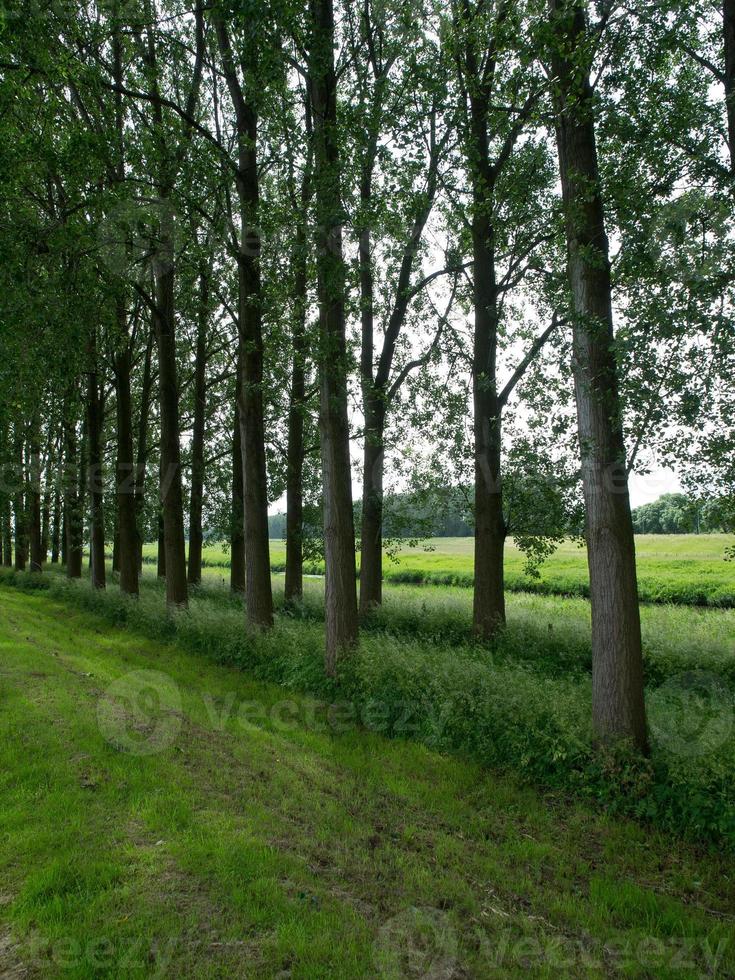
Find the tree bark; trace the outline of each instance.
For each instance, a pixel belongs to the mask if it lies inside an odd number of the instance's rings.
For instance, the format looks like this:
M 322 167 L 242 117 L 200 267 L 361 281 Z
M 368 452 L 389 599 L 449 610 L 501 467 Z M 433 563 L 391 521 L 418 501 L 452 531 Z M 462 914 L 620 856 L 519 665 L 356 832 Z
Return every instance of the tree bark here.
M 495 264 L 493 227 L 486 213 L 486 183 L 477 175 L 475 188 L 476 214 L 473 222 L 474 294 L 474 324 L 472 377 L 473 385 L 475 471 L 475 526 L 473 616 L 473 628 L 476 635 L 483 640 L 492 640 L 506 621 L 504 593 L 504 548 L 506 528 L 503 512 L 503 495 L 501 465 L 501 409 L 497 389 L 497 356 L 498 300 Z
M 128 342 L 126 337 L 125 346 L 115 355 L 114 366 L 116 393 L 117 444 L 116 479 L 117 521 L 115 540 L 121 592 L 134 596 L 139 595 L 139 583 L 137 557 L 137 532 L 134 490 L 134 461 L 131 380 L 131 356 Z M 118 307 L 118 318 L 125 333 L 126 314 L 123 304 Z M 113 570 L 115 567 L 115 557 L 113 551 Z
M 385 416 L 387 411 L 380 395 L 365 398 L 365 435 L 363 457 L 363 475 L 360 578 L 360 614 L 364 615 L 372 608 L 382 603 L 382 542 Z
M 586 62 L 588 43 L 585 12 L 577 0 L 549 0 L 553 32 L 552 68 L 555 85 L 557 140 L 568 244 L 568 270 L 573 322 L 573 366 L 585 504 L 592 621 L 593 726 L 599 741 L 631 740 L 641 751 L 647 748 L 640 624 L 634 545 L 614 344 L 610 263 L 599 174 L 592 94 Z
M 3 565 L 6 567 L 12 567 L 12 536 L 10 499 L 6 498 L 3 502 L 2 513 L 3 556 Z
M 135 478 L 135 504 L 137 547 L 137 560 L 138 574 L 142 574 L 143 556 L 143 521 L 145 501 L 145 488 L 148 452 L 148 429 L 152 389 L 152 358 L 153 330 L 148 334 L 141 387 L 141 396 L 140 413 L 138 423 L 138 433 Z
M 354 520 L 352 499 L 347 389 L 348 370 L 345 331 L 344 291 L 346 274 L 342 241 L 342 206 L 340 192 L 340 164 L 337 134 L 337 82 L 334 63 L 334 16 L 331 0 L 310 0 L 312 31 L 309 69 L 314 117 L 316 209 L 319 241 L 317 259 L 319 306 L 320 439 L 322 463 L 325 551 L 325 609 L 326 631 L 325 668 L 328 675 L 334 675 L 340 658 L 356 643 L 358 634 Z
M 207 273 L 203 270 L 200 274 L 200 288 L 195 359 L 194 390 L 194 412 L 191 451 L 191 480 L 189 524 L 188 579 L 189 584 L 199 584 L 201 580 L 203 535 L 202 530 L 202 517 L 204 482 L 204 450 L 206 407 L 207 330 L 209 299 L 209 283 Z
M 165 541 L 164 524 L 162 507 L 160 506 L 158 518 L 157 557 L 157 578 L 166 580 L 166 558 Z
M 15 557 L 14 568 L 19 571 L 25 570 L 27 558 L 27 536 L 25 494 L 25 474 L 23 444 L 23 439 L 16 435 L 15 447 L 15 491 L 13 502 Z
M 30 571 L 40 574 L 43 566 L 41 503 L 41 469 L 40 430 L 40 420 L 34 419 L 31 426 L 29 469 L 29 529 Z
M 105 554 L 105 525 L 104 521 L 102 432 L 104 407 L 100 394 L 97 367 L 96 340 L 93 335 L 90 345 L 90 371 L 88 377 L 87 400 L 87 420 L 89 447 L 88 474 L 88 483 L 90 502 L 90 566 L 92 587 L 96 589 L 104 589 L 106 585 Z
M 264 365 L 260 260 L 261 243 L 258 227 L 259 198 L 260 194 L 257 153 L 258 137 L 258 118 L 255 106 L 245 98 L 238 77 L 227 27 L 218 14 L 215 21 L 224 74 L 234 107 L 238 139 L 238 162 L 237 185 L 240 208 L 241 238 L 238 260 L 239 308 L 238 322 L 241 381 L 237 394 L 241 429 L 246 570 L 246 612 L 249 625 L 264 628 L 272 627 L 273 615 L 269 543 L 267 478 L 263 397 L 263 369 Z
M 294 257 L 294 321 L 292 341 L 293 352 L 288 421 L 286 483 L 286 562 L 284 595 L 286 603 L 299 602 L 303 596 L 303 484 L 305 405 L 305 365 L 308 348 L 306 333 L 307 289 L 307 253 L 306 230 L 301 221 L 297 230 Z
M 165 267 L 158 270 L 156 277 L 156 300 L 154 318 L 159 364 L 159 394 L 161 429 L 161 497 L 163 516 L 166 577 L 166 598 L 168 606 L 186 606 L 188 601 L 180 449 L 179 410 L 179 394 L 176 359 L 174 304 L 173 244 L 168 230 L 162 229 L 162 237 L 165 241 Z
M 731 171 L 735 172 L 735 0 L 723 0 L 723 26 L 725 67 L 724 78 L 725 98 L 728 128 L 728 145 Z
M 83 544 L 83 517 L 79 493 L 80 453 L 75 421 L 67 415 L 65 419 L 65 430 L 64 435 L 65 447 L 64 490 L 65 528 L 66 544 L 66 572 L 68 579 L 81 578 L 82 570 Z
M 241 429 L 237 405 L 235 405 L 235 413 L 232 443 L 232 492 L 230 541 L 231 551 L 230 576 L 230 588 L 233 593 L 244 595 L 246 590 L 246 567 L 244 521 L 243 480 Z
M 41 554 L 43 564 L 47 562 L 50 546 L 51 499 L 51 492 L 47 482 L 46 484 L 42 500 L 42 520 L 41 543 Z
M 51 564 L 59 564 L 60 557 L 62 534 L 62 503 L 60 485 L 60 479 L 57 475 L 57 481 L 53 491 L 53 529 L 51 537 Z

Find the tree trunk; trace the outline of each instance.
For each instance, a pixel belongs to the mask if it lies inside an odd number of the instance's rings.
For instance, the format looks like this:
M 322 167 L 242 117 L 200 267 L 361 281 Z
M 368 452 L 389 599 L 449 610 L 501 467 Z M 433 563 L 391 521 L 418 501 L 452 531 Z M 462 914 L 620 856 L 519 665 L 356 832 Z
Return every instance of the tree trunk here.
M 382 547 L 385 407 L 379 395 L 366 399 L 365 438 L 364 442 L 360 579 L 360 614 L 364 615 L 382 602 Z
M 27 559 L 27 522 L 25 488 L 24 446 L 22 438 L 16 436 L 15 447 L 16 475 L 13 505 L 15 552 L 15 569 L 19 571 L 25 570 Z
M 239 412 L 236 404 L 232 445 L 232 495 L 230 540 L 231 552 L 230 575 L 230 588 L 233 593 L 244 595 L 246 586 L 246 568 L 244 525 L 243 480 L 241 430 L 239 416 Z
M 66 498 L 64 493 L 62 508 L 61 539 L 61 565 L 67 567 L 68 547 L 68 536 L 67 527 L 68 523 L 67 514 Z
M 368 224 L 360 232 L 358 246 L 361 318 L 361 383 L 365 421 L 365 432 L 363 454 L 363 480 L 360 561 L 359 613 L 363 615 L 382 602 L 382 537 L 385 405 L 382 399 L 383 392 L 376 392 L 374 373 L 374 284 L 371 231 Z M 360 193 L 361 207 L 369 222 L 371 215 L 372 187 L 378 136 L 378 130 L 374 125 L 368 139 L 360 175 Z
M 87 420 L 89 447 L 88 482 L 90 501 L 90 563 L 92 588 L 104 589 L 106 585 L 105 560 L 105 533 L 103 491 L 103 467 L 102 433 L 104 408 L 100 395 L 96 361 L 96 345 L 93 337 L 90 347 L 90 354 L 92 361 L 88 378 L 87 405 Z
M 53 491 L 53 529 L 51 539 L 51 564 L 59 564 L 60 557 L 62 534 L 62 506 L 61 493 L 58 476 L 57 483 Z
M 261 243 L 259 229 L 258 117 L 255 105 L 246 98 L 240 82 L 226 24 L 219 15 L 214 16 L 223 70 L 234 107 L 238 141 L 238 164 L 237 185 L 240 209 L 241 237 L 238 259 L 239 313 L 238 319 L 240 374 L 237 396 L 241 429 L 246 570 L 246 605 L 249 625 L 264 628 L 272 627 L 273 615 L 269 546 L 267 478 L 263 400 L 263 367 L 262 304 L 260 262 Z
M 51 510 L 51 492 L 47 481 L 42 500 L 42 518 L 41 549 L 42 561 L 45 565 L 47 561 L 50 548 L 50 532 Z
M 166 559 L 165 540 L 164 523 L 162 507 L 159 508 L 158 523 L 157 552 L 157 577 L 160 579 L 166 579 Z
M 148 451 L 148 428 L 152 388 L 152 358 L 153 330 L 148 334 L 141 387 L 141 399 L 138 432 L 135 484 L 135 500 L 138 574 L 142 574 L 143 556 L 143 521 L 145 501 L 145 487 Z
M 357 641 L 358 625 L 355 566 L 355 542 L 351 479 L 349 428 L 347 406 L 347 361 L 344 306 L 345 270 L 342 241 L 342 205 L 340 191 L 340 166 L 337 131 L 336 75 L 334 65 L 334 18 L 331 0 L 311 0 L 312 35 L 309 65 L 314 120 L 316 209 L 319 244 L 317 261 L 319 305 L 320 438 L 322 463 L 325 551 L 325 605 L 326 635 L 325 668 L 328 675 L 335 675 L 338 661 Z
M 486 183 L 479 180 L 475 190 L 476 213 L 473 224 L 474 291 L 473 386 L 475 465 L 475 554 L 473 608 L 473 628 L 476 635 L 483 640 L 491 640 L 505 623 L 504 576 L 504 548 L 506 529 L 503 512 L 501 461 L 501 410 L 497 390 L 497 340 L 498 312 L 493 227 L 487 215 Z
M 163 515 L 166 576 L 166 598 L 168 606 L 186 606 L 188 599 L 186 575 L 186 561 L 180 452 L 179 411 L 179 396 L 175 344 L 173 245 L 169 242 L 166 246 L 170 253 L 165 267 L 156 275 L 156 308 L 154 319 L 158 351 L 161 434 L 161 498 Z M 165 228 L 162 234 L 167 240 L 169 233 Z
M 10 499 L 6 498 L 3 503 L 2 512 L 3 557 L 3 565 L 6 567 L 12 567 L 12 536 Z
M 242 236 L 241 253 L 238 258 L 240 304 L 239 308 L 241 383 L 238 395 L 239 418 L 241 431 L 246 571 L 246 610 L 249 625 L 268 628 L 273 624 L 273 614 L 269 543 L 267 481 L 263 400 L 263 351 L 260 270 L 259 262 L 260 242 L 255 224 L 258 205 L 257 163 L 255 158 L 256 124 L 253 118 L 246 135 L 241 132 L 240 176 Z
M 735 0 L 723 0 L 723 22 L 725 67 L 724 78 L 725 95 L 728 129 L 728 146 L 731 170 L 735 171 Z
M 41 506 L 41 456 L 40 447 L 39 420 L 34 419 L 31 427 L 29 471 L 29 535 L 30 557 L 30 571 L 37 573 L 41 573 L 43 565 Z
M 614 343 L 609 252 L 599 178 L 592 93 L 584 57 L 587 39 L 584 8 L 575 0 L 549 0 L 553 30 L 552 69 L 556 84 L 557 138 L 568 247 L 568 272 L 573 318 L 573 365 L 584 493 L 592 618 L 592 644 L 593 724 L 596 735 L 603 743 L 627 738 L 643 751 L 647 746 L 640 625 L 635 556 Z
M 137 558 L 137 533 L 134 488 L 134 461 L 131 380 L 131 354 L 126 340 L 126 346 L 116 354 L 114 363 L 116 388 L 117 428 L 116 492 L 117 510 L 116 532 L 113 550 L 113 570 L 115 566 L 115 549 L 119 568 L 120 592 L 134 596 L 139 595 L 139 582 Z M 124 327 L 126 315 L 124 305 L 118 308 L 118 317 Z
M 299 602 L 303 596 L 303 484 L 305 405 L 305 364 L 308 346 L 306 336 L 307 288 L 306 252 L 307 248 L 305 227 L 300 222 L 297 232 L 294 257 L 294 321 L 292 341 L 293 353 L 288 422 L 286 481 L 286 562 L 284 596 L 286 603 Z
M 190 584 L 199 584 L 201 580 L 203 535 L 202 530 L 202 515 L 204 484 L 204 450 L 207 389 L 206 388 L 207 329 L 209 296 L 209 285 L 207 273 L 202 272 L 200 276 L 200 307 L 198 316 L 195 361 L 194 390 L 194 413 L 191 449 L 191 483 L 189 521 L 188 579 Z
M 79 448 L 75 421 L 67 417 L 65 421 L 65 430 L 64 435 L 65 447 L 64 490 L 65 528 L 66 544 L 66 572 L 68 579 L 80 578 L 82 573 L 83 541 L 83 518 L 79 493 Z

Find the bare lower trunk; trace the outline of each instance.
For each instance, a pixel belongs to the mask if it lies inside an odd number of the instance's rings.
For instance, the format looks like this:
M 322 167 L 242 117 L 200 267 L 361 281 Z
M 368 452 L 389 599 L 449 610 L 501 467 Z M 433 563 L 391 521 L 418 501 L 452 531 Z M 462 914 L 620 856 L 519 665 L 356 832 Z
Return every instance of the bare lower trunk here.
M 504 550 L 506 528 L 503 511 L 502 480 L 500 465 L 500 417 L 496 397 L 494 406 L 487 406 L 485 393 L 475 390 L 475 556 L 473 610 L 473 630 L 480 639 L 492 640 L 505 622 L 504 575 Z
M 25 471 L 22 439 L 18 438 L 15 443 L 15 492 L 13 500 L 14 533 L 15 543 L 15 561 L 14 566 L 16 570 L 21 571 L 25 570 L 27 558 L 27 534 L 25 492 Z
M 232 442 L 232 489 L 230 541 L 231 551 L 230 576 L 230 588 L 233 593 L 245 595 L 245 563 L 244 512 L 242 478 L 243 480 L 242 457 L 239 414 L 236 406 Z
M 614 345 L 609 256 L 599 178 L 592 96 L 588 73 L 579 56 L 587 41 L 584 9 L 575 1 L 551 0 L 551 18 L 555 31 L 552 66 L 556 80 L 557 138 L 568 242 L 568 272 L 573 314 L 573 365 L 586 513 L 586 525 L 592 618 L 593 725 L 597 737 L 604 742 L 627 738 L 642 750 L 647 746 L 639 608 L 638 604 L 634 540 L 631 517 Z
M 238 399 L 242 447 L 244 519 L 246 567 L 246 610 L 249 625 L 265 628 L 272 626 L 273 618 L 268 521 L 268 506 L 263 397 L 263 350 L 261 312 L 261 293 L 257 233 L 250 223 L 254 221 L 258 200 L 256 160 L 248 154 L 244 166 L 249 179 L 241 189 L 243 247 L 247 241 L 249 248 L 239 256 L 240 322 L 240 344 L 241 382 Z M 253 122 L 251 137 L 254 145 L 256 127 Z
M 306 263 L 306 237 L 304 229 L 300 227 L 296 245 L 294 294 L 296 307 L 293 334 L 293 354 L 290 399 L 289 404 L 286 485 L 286 563 L 284 596 L 287 603 L 301 600 L 303 593 L 303 485 L 305 406 L 305 364 L 307 345 L 305 331 L 307 288 Z
M 67 524 L 68 526 L 66 502 L 64 498 L 62 505 L 61 541 L 61 563 L 65 568 L 67 564 L 68 544 Z
M 293 352 L 288 426 L 286 497 L 286 562 L 284 595 L 286 603 L 299 602 L 303 596 L 303 500 L 304 496 L 303 485 L 306 411 L 306 375 L 309 346 L 306 327 L 308 304 L 308 267 L 309 241 L 307 231 L 309 205 L 313 195 L 313 150 L 311 101 L 307 92 L 305 107 L 305 116 L 308 147 L 300 191 L 296 233 L 292 257 L 294 302 L 292 348 Z
M 42 562 L 45 564 L 47 560 L 50 548 L 50 532 L 51 510 L 51 493 L 47 482 L 42 501 L 42 520 L 41 543 L 41 550 Z
M 152 390 L 152 354 L 153 334 L 150 330 L 146 349 L 141 390 L 141 400 L 139 417 L 135 480 L 135 503 L 137 546 L 137 563 L 139 576 L 142 572 L 143 558 L 143 520 L 145 501 L 145 489 L 148 452 L 148 428 Z
M 497 393 L 496 368 L 497 333 L 497 298 L 491 229 L 481 220 L 475 244 L 474 291 L 475 318 L 473 369 L 474 438 L 475 447 L 475 523 L 473 625 L 475 635 L 484 640 L 492 640 L 506 621 L 504 591 L 504 548 L 506 529 L 503 511 L 503 495 L 501 465 L 501 408 Z
M 62 534 L 62 506 L 60 482 L 60 475 L 57 475 L 57 480 L 53 490 L 53 529 L 51 537 L 51 564 L 58 564 L 60 559 L 61 542 Z
M 68 578 L 80 578 L 82 573 L 83 517 L 79 492 L 79 449 L 75 422 L 67 418 L 65 422 L 65 450 L 64 497 L 66 552 L 66 569 Z
M 113 573 L 119 574 L 120 570 L 120 536 L 117 525 L 117 518 L 116 516 L 115 526 L 113 530 L 113 542 L 111 568 Z
M 170 268 L 158 274 L 156 282 L 156 313 L 154 317 L 158 350 L 161 433 L 161 498 L 163 515 L 166 574 L 166 599 L 169 606 L 186 606 L 188 599 L 186 575 L 186 562 L 180 453 L 179 402 L 174 323 L 174 270 Z
M 132 406 L 130 381 L 131 367 L 129 350 L 125 348 L 115 357 L 115 375 L 117 411 L 117 444 L 116 482 L 117 521 L 113 555 L 113 570 L 117 556 L 121 592 L 135 596 L 139 595 L 139 583 L 137 559 L 137 534 L 134 489 L 134 460 Z M 123 309 L 118 312 L 123 319 L 125 314 Z
M 325 553 L 325 612 L 326 630 L 325 669 L 329 675 L 335 675 L 338 661 L 357 641 L 358 627 L 355 563 L 355 545 L 347 403 L 347 362 L 344 307 L 345 271 L 342 245 L 339 148 L 336 137 L 337 119 L 336 87 L 337 81 L 334 66 L 334 18 L 331 0 L 311 0 L 312 35 L 310 57 L 310 80 L 314 116 L 316 208 L 320 239 L 318 253 L 320 417 L 320 437 L 322 465 Z
M 165 539 L 163 513 L 160 508 L 158 518 L 157 553 L 157 578 L 166 580 L 166 560 Z
M 287 460 L 286 513 L 286 560 L 284 594 L 286 603 L 299 602 L 303 596 L 303 415 L 300 408 L 294 409 L 292 400 L 289 417 Z
M 5 499 L 3 503 L 2 512 L 3 559 L 3 565 L 6 567 L 12 567 L 12 536 L 10 499 Z
M 383 512 L 384 444 L 384 412 L 379 405 L 373 411 L 368 410 L 369 417 L 366 421 L 366 428 L 363 463 L 363 479 L 360 576 L 360 613 L 365 614 L 382 602 L 382 534 Z
M 194 413 L 191 449 L 191 479 L 189 523 L 188 580 L 190 584 L 199 584 L 201 580 L 203 535 L 202 530 L 202 517 L 204 482 L 204 452 L 206 401 L 206 334 L 208 310 L 208 279 L 203 272 L 200 278 L 200 308 L 198 317 L 194 385 Z
M 41 504 L 41 459 L 39 439 L 39 422 L 34 419 L 30 443 L 29 490 L 29 529 L 30 571 L 40 574 L 43 566 L 42 531 Z
M 94 365 L 88 378 L 87 408 L 89 450 L 88 483 L 90 502 L 90 563 L 92 588 L 104 589 L 106 585 L 105 562 L 105 525 L 104 518 L 102 458 L 102 433 L 104 406 L 100 397 L 98 375 Z M 96 358 L 96 352 L 93 345 L 92 356 Z

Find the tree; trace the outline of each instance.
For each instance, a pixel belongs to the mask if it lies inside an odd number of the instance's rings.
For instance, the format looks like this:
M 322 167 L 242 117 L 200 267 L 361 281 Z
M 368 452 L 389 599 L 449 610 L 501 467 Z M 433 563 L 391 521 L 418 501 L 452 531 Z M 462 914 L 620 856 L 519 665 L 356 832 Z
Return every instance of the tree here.
M 315 193 L 317 232 L 317 265 L 320 327 L 318 354 L 320 386 L 320 435 L 322 466 L 325 552 L 325 604 L 326 638 L 325 666 L 328 674 L 335 675 L 338 660 L 356 643 L 358 628 L 355 574 L 355 539 L 353 518 L 347 396 L 348 367 L 345 318 L 345 272 L 342 237 L 343 213 L 340 192 L 341 170 L 337 126 L 337 79 L 334 63 L 335 26 L 331 0 L 310 0 L 309 76 L 314 120 Z
M 584 7 L 576 0 L 550 0 L 551 52 L 559 165 L 565 211 L 568 252 L 568 272 L 574 347 L 574 379 L 586 514 L 585 533 L 587 544 L 592 614 L 593 698 L 593 724 L 597 738 L 605 742 L 628 738 L 642 751 L 647 745 L 641 640 L 634 544 L 615 357 L 609 256 L 596 147 L 594 101 L 589 80 L 590 42 Z

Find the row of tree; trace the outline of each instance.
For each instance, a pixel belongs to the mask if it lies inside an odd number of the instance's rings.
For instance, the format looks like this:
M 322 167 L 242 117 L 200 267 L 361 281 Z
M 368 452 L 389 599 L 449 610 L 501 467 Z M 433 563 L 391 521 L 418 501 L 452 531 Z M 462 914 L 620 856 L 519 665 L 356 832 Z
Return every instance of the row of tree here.
M 106 541 L 124 594 L 138 595 L 143 541 L 157 537 L 168 604 L 181 607 L 200 578 L 203 526 L 230 541 L 232 590 L 243 592 L 249 626 L 268 630 L 273 624 L 268 504 L 286 494 L 286 601 L 301 597 L 305 526 L 318 504 L 325 559 L 325 667 L 330 674 L 358 639 L 359 615 L 381 602 L 385 480 L 393 474 L 419 488 L 470 485 L 475 544 L 474 630 L 490 640 L 504 624 L 503 551 L 511 520 L 534 527 L 521 541 L 532 550 L 564 533 L 582 491 L 591 574 L 594 727 L 601 740 L 624 737 L 646 747 L 640 629 L 628 473 L 651 452 L 692 462 L 690 479 L 729 487 L 732 476 L 732 179 L 735 148 L 735 20 L 727 0 L 723 19 L 696 3 L 595 4 L 577 0 L 337 0 L 248 2 L 159 0 L 41 0 L 9 6 L 0 29 L 0 323 L 3 357 L 0 366 L 0 517 L 3 561 L 40 571 L 49 553 L 78 578 L 88 535 L 92 586 L 104 589 Z M 361 445 L 360 595 L 358 604 L 351 452 Z

